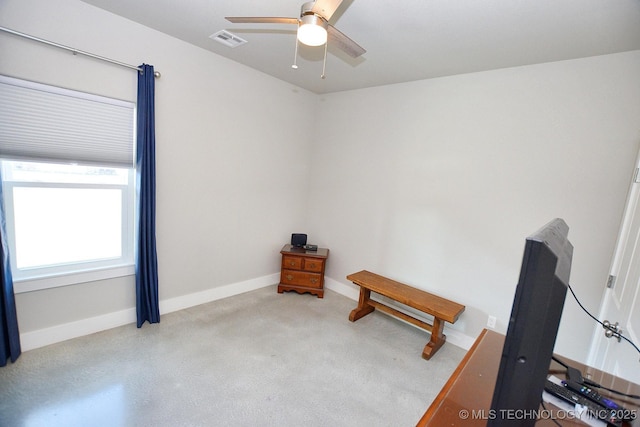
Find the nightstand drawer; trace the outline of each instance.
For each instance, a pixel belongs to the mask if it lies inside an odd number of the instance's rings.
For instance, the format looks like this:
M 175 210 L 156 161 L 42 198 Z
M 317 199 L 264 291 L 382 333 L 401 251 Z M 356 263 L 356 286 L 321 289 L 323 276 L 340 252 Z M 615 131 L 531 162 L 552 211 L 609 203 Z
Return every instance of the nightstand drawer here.
M 324 260 L 322 259 L 306 258 L 304 260 L 303 266 L 303 270 L 308 271 L 318 272 L 319 273 L 323 271 Z
M 281 275 L 281 284 L 295 285 L 313 288 L 322 288 L 323 282 L 323 276 L 318 273 L 314 273 L 292 270 L 283 269 Z
M 315 295 L 319 298 L 323 298 L 324 294 L 324 276 L 327 259 L 329 255 L 329 249 L 325 248 L 318 248 L 312 251 L 286 244 L 279 253 L 282 253 L 280 282 L 277 288 L 278 293 L 282 293 L 286 291 L 294 291 L 301 294 L 308 293 Z
M 283 256 L 282 262 L 282 266 L 284 269 L 288 269 L 301 270 L 303 267 L 303 258 L 299 257 L 291 256 Z

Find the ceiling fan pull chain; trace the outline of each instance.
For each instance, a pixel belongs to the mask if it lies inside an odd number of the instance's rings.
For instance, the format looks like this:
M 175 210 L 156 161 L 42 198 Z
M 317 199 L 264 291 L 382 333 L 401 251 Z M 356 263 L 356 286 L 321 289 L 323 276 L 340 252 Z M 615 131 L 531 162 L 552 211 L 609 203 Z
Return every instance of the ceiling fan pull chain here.
M 324 54 L 323 65 L 323 69 L 321 77 L 321 79 L 325 79 L 326 75 L 325 74 L 326 65 L 327 51 L 328 42 L 326 42 L 324 48 Z
M 295 52 L 294 55 L 294 62 L 291 67 L 294 69 L 296 69 L 298 68 L 297 63 L 297 58 L 298 44 L 298 40 L 296 36 Z

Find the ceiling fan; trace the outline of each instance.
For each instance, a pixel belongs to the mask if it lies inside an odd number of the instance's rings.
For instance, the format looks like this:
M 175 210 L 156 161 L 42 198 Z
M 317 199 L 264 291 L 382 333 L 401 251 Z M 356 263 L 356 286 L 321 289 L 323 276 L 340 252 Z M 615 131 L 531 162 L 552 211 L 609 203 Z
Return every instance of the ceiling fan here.
M 326 45 L 328 41 L 355 59 L 367 51 L 334 27 L 328 22 L 343 0 L 318 0 L 307 2 L 302 5 L 299 18 L 277 17 L 226 17 L 227 20 L 233 23 L 256 23 L 279 24 L 294 24 L 298 25 L 297 38 L 299 42 L 309 46 L 318 46 L 325 45 L 325 59 L 326 57 Z M 297 68 L 294 63 L 293 68 Z

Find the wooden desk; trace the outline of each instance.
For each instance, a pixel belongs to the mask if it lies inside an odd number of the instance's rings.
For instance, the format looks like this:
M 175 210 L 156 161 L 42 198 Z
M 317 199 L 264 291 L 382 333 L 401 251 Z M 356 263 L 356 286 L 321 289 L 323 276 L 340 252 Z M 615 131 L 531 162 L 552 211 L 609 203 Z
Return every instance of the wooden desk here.
M 452 426 L 485 426 L 487 421 L 482 415 L 488 416 L 498 371 L 505 335 L 484 329 L 473 345 L 418 423 L 418 427 L 429 426 L 433 427 Z M 556 357 L 581 370 L 584 377 L 602 385 L 629 394 L 640 394 L 640 386 L 622 379 L 557 355 Z M 637 400 L 619 398 L 603 390 L 599 390 L 600 394 L 615 400 L 627 409 L 634 410 L 640 417 L 640 407 Z M 551 362 L 550 373 L 560 378 L 564 378 L 564 368 L 555 362 Z M 585 426 L 581 421 L 562 419 L 561 426 Z M 552 420 L 545 419 L 537 421 L 536 426 L 557 426 Z M 628 426 L 640 426 L 640 421 L 636 420 L 633 424 L 624 424 Z M 547 409 L 556 408 L 547 403 Z

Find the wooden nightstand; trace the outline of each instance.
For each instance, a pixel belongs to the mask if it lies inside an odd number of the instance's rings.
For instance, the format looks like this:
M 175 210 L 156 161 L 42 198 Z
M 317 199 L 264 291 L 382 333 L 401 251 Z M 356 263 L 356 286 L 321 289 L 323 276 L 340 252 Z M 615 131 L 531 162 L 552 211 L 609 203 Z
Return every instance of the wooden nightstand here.
M 317 251 L 310 251 L 287 244 L 281 250 L 282 257 L 280 282 L 277 290 L 279 294 L 285 291 L 295 291 L 301 294 L 307 292 L 317 296 L 319 298 L 323 298 L 324 292 L 324 274 L 326 262 L 329 254 L 329 249 L 323 248 L 318 248 Z

